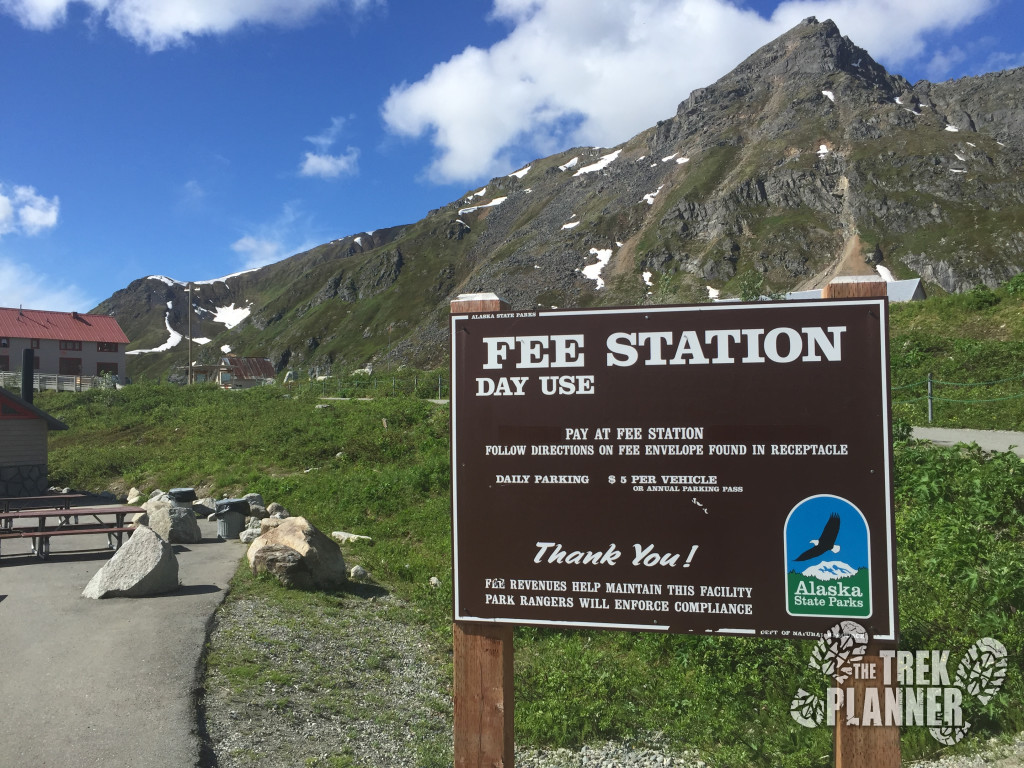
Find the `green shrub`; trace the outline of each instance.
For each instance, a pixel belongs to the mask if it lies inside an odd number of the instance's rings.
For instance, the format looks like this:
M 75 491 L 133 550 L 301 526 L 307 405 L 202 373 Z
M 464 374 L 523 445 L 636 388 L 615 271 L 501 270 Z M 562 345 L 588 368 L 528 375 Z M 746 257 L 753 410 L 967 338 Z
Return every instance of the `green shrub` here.
M 968 308 L 974 311 L 978 311 L 992 307 L 999 303 L 1000 300 L 999 296 L 985 285 L 980 285 L 963 294 L 963 301 Z
M 1001 286 L 1006 292 L 1012 296 L 1020 296 L 1024 295 L 1024 273 L 1021 273 L 1004 282 Z

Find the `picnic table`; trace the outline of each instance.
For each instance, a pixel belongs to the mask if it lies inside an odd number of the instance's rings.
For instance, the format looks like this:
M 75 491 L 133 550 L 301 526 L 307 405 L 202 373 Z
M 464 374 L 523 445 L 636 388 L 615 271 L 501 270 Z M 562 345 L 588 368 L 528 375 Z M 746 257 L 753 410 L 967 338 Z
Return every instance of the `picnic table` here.
M 46 560 L 50 551 L 50 539 L 54 536 L 96 534 L 106 534 L 108 549 L 115 550 L 121 546 L 124 534 L 130 534 L 135 528 L 125 525 L 126 516 L 140 511 L 138 507 L 123 505 L 114 505 L 83 507 L 72 507 L 68 505 L 61 508 L 43 508 L 8 510 L 0 512 L 0 541 L 17 538 L 31 540 L 31 550 L 39 559 Z M 93 518 L 85 522 L 80 522 L 81 518 Z
M 85 494 L 72 494 L 59 494 L 28 496 L 0 497 L 0 511 L 5 517 L 0 518 L 0 528 L 11 528 L 11 519 L 5 516 L 9 512 L 33 509 L 70 509 L 72 502 L 87 498 Z

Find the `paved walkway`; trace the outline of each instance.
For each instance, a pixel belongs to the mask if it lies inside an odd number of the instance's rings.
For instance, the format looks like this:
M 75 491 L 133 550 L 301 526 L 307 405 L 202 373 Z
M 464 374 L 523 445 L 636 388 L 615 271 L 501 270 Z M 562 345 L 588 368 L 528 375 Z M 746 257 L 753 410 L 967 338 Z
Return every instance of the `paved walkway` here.
M 24 552 L 21 541 L 5 540 L 0 561 L 0 766 L 139 768 L 189 768 L 199 761 L 200 739 L 196 731 L 195 692 L 201 682 L 197 675 L 208 623 L 225 596 L 227 585 L 246 549 L 242 543 L 216 541 L 216 523 L 200 521 L 204 542 L 193 545 L 175 545 L 182 587 L 175 593 L 150 598 L 93 600 L 81 597 L 83 588 L 111 554 L 108 550 L 68 551 L 97 545 L 103 537 L 54 537 L 50 557 L 45 563 Z
M 949 446 L 959 443 L 977 443 L 983 450 L 1007 452 L 1011 450 L 1018 455 L 1024 457 L 1024 433 L 998 430 L 980 430 L 914 427 L 911 432 L 914 438 L 930 441 L 939 445 Z

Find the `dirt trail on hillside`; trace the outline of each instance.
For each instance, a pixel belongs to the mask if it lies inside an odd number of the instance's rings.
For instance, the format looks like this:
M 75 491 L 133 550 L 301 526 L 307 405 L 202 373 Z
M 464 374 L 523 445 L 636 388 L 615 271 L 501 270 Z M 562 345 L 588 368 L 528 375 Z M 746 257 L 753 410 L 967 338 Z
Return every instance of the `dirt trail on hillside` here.
M 862 243 L 857 233 L 848 237 L 840 254 L 828 267 L 797 286 L 797 290 L 804 290 L 821 289 L 837 277 L 844 276 L 878 276 L 877 272 L 872 265 L 868 264 L 863 258 Z

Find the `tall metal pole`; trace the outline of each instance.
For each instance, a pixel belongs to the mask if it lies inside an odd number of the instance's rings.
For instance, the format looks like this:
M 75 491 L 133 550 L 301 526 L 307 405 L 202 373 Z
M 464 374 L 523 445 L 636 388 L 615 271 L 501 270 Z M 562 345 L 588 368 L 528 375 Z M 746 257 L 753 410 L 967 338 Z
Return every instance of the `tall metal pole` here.
M 188 306 L 187 310 L 188 320 L 188 372 L 187 381 L 190 386 L 193 382 L 192 349 L 192 282 L 188 282 Z
M 929 371 L 927 378 L 927 389 L 928 411 L 928 424 L 932 423 L 933 417 L 933 402 L 932 373 Z

